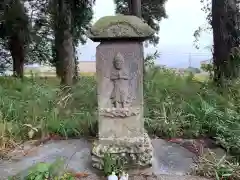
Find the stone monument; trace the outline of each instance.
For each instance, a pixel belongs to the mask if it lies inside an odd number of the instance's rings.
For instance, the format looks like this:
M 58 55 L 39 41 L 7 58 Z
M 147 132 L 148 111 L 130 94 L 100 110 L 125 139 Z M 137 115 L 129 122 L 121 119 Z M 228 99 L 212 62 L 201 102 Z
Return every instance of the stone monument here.
M 101 43 L 97 46 L 96 55 L 96 69 L 98 100 L 99 139 L 93 144 L 92 155 L 93 166 L 99 169 L 103 169 L 103 160 L 105 153 L 109 153 L 115 156 L 122 157 L 126 164 L 141 167 L 149 167 L 152 163 L 153 150 L 151 141 L 144 129 L 143 106 L 143 58 L 144 58 L 142 42 L 153 35 L 154 31 L 140 19 L 134 16 L 117 15 L 104 17 L 97 21 L 91 29 L 89 33 L 89 38 L 94 41 Z

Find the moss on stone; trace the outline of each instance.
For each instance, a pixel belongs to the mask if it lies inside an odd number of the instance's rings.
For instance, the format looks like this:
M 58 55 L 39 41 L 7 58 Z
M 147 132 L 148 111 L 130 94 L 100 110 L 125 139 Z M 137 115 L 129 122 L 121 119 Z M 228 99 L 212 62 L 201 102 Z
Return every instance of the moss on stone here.
M 118 14 L 120 15 L 112 16 L 106 16 L 100 19 L 95 23 L 91 29 L 89 36 L 91 38 L 97 37 L 102 38 L 112 37 L 149 37 L 153 35 L 154 34 L 154 30 L 139 18 L 135 16 L 129 16 Z M 121 35 L 116 35 L 114 36 L 114 33 L 110 32 L 109 31 L 109 27 L 114 26 L 114 25 L 125 26 L 125 28 L 119 29 L 120 32 L 121 30 Z M 126 27 L 128 27 L 130 28 L 126 28 Z

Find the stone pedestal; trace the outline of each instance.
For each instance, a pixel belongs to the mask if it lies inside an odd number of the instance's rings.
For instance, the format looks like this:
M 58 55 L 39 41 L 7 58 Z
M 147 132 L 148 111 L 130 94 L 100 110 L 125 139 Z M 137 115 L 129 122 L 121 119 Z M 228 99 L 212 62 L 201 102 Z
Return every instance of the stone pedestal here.
M 102 18 L 93 26 L 89 34 L 90 39 L 94 41 L 100 42 L 96 51 L 96 59 L 98 102 L 99 136 L 99 140 L 93 144 L 92 154 L 93 166 L 99 169 L 103 169 L 103 158 L 106 153 L 124 158 L 125 164 L 142 167 L 151 166 L 153 151 L 150 139 L 144 130 L 143 107 L 143 50 L 142 41 L 153 35 L 154 31 L 140 19 L 134 16 L 130 16 L 116 15 Z
M 137 167 L 140 168 L 145 167 L 149 167 L 152 165 L 153 149 L 150 138 L 149 138 L 147 134 L 143 134 L 145 135 L 143 140 L 135 139 L 123 139 L 122 141 L 118 140 L 117 141 L 113 139 L 111 140 L 101 140 L 97 141 L 93 144 L 92 155 L 93 167 L 97 168 L 98 169 L 103 169 L 103 161 L 105 153 L 111 153 L 113 158 L 121 158 L 127 166 Z

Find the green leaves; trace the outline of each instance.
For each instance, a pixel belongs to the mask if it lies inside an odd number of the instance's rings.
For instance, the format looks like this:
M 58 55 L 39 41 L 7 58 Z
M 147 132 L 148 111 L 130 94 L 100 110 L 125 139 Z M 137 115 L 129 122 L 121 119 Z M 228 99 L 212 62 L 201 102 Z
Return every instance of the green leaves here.
M 142 0 L 142 16 L 146 23 L 156 31 L 156 35 L 151 39 L 150 38 L 150 43 L 157 45 L 159 41 L 158 33 L 160 29 L 159 23 L 162 19 L 163 18 L 167 18 L 166 12 L 165 10 L 165 6 L 164 6 L 167 0 Z M 114 0 L 116 4 L 116 12 L 118 13 L 125 14 L 129 14 L 128 11 L 128 0 Z
M 24 176 L 25 172 L 24 174 L 25 171 L 20 173 L 17 175 L 13 177 L 10 177 L 7 179 L 12 180 L 21 179 L 21 177 L 24 177 L 24 180 L 65 180 L 75 180 L 73 174 L 69 173 L 66 172 L 66 169 L 64 169 L 64 162 L 62 159 L 58 159 L 52 163 L 39 163 L 33 166 L 26 170 L 28 175 Z
M 42 180 L 48 178 L 49 178 L 50 174 L 49 170 L 51 165 L 52 164 L 44 163 L 38 163 L 38 164 L 34 166 L 29 169 L 28 174 L 26 178 L 26 180 Z
M 49 62 L 56 66 L 55 50 L 53 47 L 54 42 L 53 37 L 57 35 L 53 33 L 55 27 L 59 28 L 62 22 L 63 21 L 58 22 L 59 16 L 58 7 L 55 3 L 58 1 L 51 1 L 45 0 L 39 1 L 23 0 L 5 0 L 0 3 L 0 57 L 4 57 L 5 60 L 9 57 L 8 52 L 8 46 L 3 46 L 1 40 L 5 43 L 8 43 L 9 38 L 13 36 L 19 37 L 26 45 L 25 49 L 26 54 L 25 61 L 27 63 L 43 63 Z M 73 41 L 74 46 L 78 46 L 79 42 L 83 44 L 85 43 L 87 39 L 85 34 L 91 26 L 90 22 L 93 16 L 92 5 L 93 7 L 93 2 L 89 1 L 76 0 L 78 1 L 66 1 L 69 5 L 71 13 L 71 17 L 72 21 L 71 29 L 73 37 Z M 67 16 L 63 15 L 64 19 Z M 2 49 L 2 46 L 4 48 L 4 52 Z
M 109 153 L 105 153 L 104 155 L 103 162 L 103 167 L 104 175 L 107 176 L 108 176 L 114 172 L 118 175 L 122 173 L 124 166 L 124 160 L 120 157 L 115 156 Z
M 4 12 L 2 18 L 2 23 L 4 30 L 5 34 L 3 36 L 9 37 L 13 35 L 16 35 L 21 37 L 23 42 L 28 40 L 29 30 L 29 21 L 27 13 L 27 11 L 25 8 L 23 3 L 19 0 L 10 0 L 6 2 L 5 1 L 6 8 L 5 6 Z

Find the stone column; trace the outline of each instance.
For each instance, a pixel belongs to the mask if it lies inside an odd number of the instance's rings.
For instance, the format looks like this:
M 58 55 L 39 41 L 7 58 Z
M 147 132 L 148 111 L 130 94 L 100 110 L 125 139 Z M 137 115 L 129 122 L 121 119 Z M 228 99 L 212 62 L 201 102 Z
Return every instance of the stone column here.
M 98 103 L 99 137 L 98 141 L 93 144 L 92 154 L 93 166 L 99 169 L 103 169 L 103 158 L 106 152 L 118 157 L 122 157 L 126 164 L 142 167 L 151 166 L 153 153 L 152 147 L 150 139 L 144 129 L 143 106 L 143 60 L 144 58 L 142 42 L 153 35 L 154 31 L 138 17 L 132 16 L 117 15 L 104 17 L 97 21 L 89 33 L 89 38 L 96 42 L 100 42 L 96 50 L 96 60 Z

